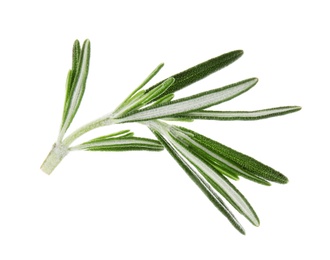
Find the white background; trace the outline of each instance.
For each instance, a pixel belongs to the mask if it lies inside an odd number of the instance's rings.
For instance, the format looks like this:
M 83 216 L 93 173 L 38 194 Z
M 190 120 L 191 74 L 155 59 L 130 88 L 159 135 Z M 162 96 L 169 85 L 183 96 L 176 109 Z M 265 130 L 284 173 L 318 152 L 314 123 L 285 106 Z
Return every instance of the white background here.
M 0 1 L 0 100 L 1 126 L 0 203 L 0 259 L 62 259 L 300 259 L 329 259 L 329 178 L 329 101 L 330 19 L 327 1 L 228 1 L 66 1 L 13 1 Z M 245 180 L 238 181 L 237 186 L 253 205 L 261 220 L 261 227 L 252 227 L 242 216 L 237 216 L 246 229 L 247 236 L 240 235 L 212 205 L 166 152 L 97 153 L 81 152 L 69 154 L 50 177 L 42 173 L 39 167 L 57 136 L 62 110 L 66 74 L 71 65 L 71 51 L 73 40 L 90 38 L 92 47 L 91 64 L 87 88 L 80 108 L 70 130 L 111 111 L 160 62 L 165 62 L 165 66 L 153 83 L 205 60 L 235 49 L 243 49 L 245 53 L 241 59 L 229 67 L 182 91 L 179 96 L 217 87 L 255 76 L 260 80 L 256 87 L 233 101 L 219 105 L 218 109 L 248 110 L 287 105 L 299 105 L 304 108 L 299 112 L 282 117 L 252 122 L 218 122 L 194 121 L 189 127 L 256 158 L 289 176 L 289 184 L 264 187 Z M 147 129 L 138 125 L 123 125 L 96 131 L 87 137 L 129 128 L 141 136 L 153 137 Z

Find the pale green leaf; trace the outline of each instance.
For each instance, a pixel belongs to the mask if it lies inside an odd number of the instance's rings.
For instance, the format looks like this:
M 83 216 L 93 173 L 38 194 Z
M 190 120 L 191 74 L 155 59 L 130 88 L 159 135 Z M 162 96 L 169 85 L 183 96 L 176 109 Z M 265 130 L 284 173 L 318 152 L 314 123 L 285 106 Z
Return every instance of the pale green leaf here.
M 128 136 L 114 138 L 102 139 L 97 138 L 81 144 L 70 148 L 70 151 L 78 150 L 99 151 L 125 151 L 140 150 L 159 151 L 163 150 L 163 146 L 156 140 L 145 138 L 136 137 Z
M 153 101 L 154 100 L 155 100 L 165 92 L 168 88 L 174 84 L 175 80 L 172 76 L 164 81 L 158 86 L 152 90 L 148 92 L 146 92 L 144 99 L 141 101 L 145 104 L 149 104 L 148 103 Z
M 206 180 L 200 174 L 194 170 L 191 166 L 176 150 L 160 133 L 152 129 L 153 132 L 158 139 L 176 161 L 191 179 L 200 189 L 213 204 L 230 222 L 240 233 L 245 234 L 244 228 L 242 226 L 238 221 L 233 214 L 228 208 L 220 197 L 218 193 L 214 190 L 212 186 L 208 184 Z
M 164 65 L 162 62 L 161 64 L 156 67 L 141 84 L 124 100 L 114 111 L 113 114 L 120 114 L 120 115 L 124 113 L 128 110 L 127 107 L 128 106 L 132 107 L 133 101 L 138 100 L 139 100 L 140 96 L 146 92 L 145 90 L 141 91 L 139 90 L 142 88 L 159 72 Z M 137 99 L 137 95 L 138 93 L 138 97 Z M 136 104 L 137 103 L 133 104 L 136 105 Z
M 187 113 L 176 115 L 173 117 L 178 118 L 193 119 L 216 120 L 256 120 L 279 116 L 299 111 L 302 108 L 298 106 L 287 106 L 283 107 L 279 107 L 260 110 L 252 111 L 215 111 L 205 110 L 195 111 Z
M 159 98 L 152 103 L 152 105 L 164 104 L 169 102 L 174 98 L 174 94 L 173 93 L 169 93 L 171 94 L 168 94 L 160 98 Z
M 120 131 L 110 134 L 98 137 L 91 140 L 89 142 L 99 141 L 106 140 L 113 138 L 117 138 L 130 137 L 134 135 L 134 133 L 129 130 L 124 130 Z
M 172 101 L 168 103 L 158 105 L 149 107 L 129 114 L 123 117 L 116 120 L 117 123 L 142 121 L 160 118 L 170 117 L 174 115 L 185 113 L 198 110 L 212 106 L 229 100 L 245 92 L 254 86 L 257 82 L 257 78 L 253 78 L 245 80 L 224 87 L 200 93 L 195 95 L 180 99 Z
M 182 138 L 179 136 L 175 136 L 171 134 L 171 126 L 161 122 L 157 121 L 154 121 L 146 123 L 152 130 L 157 132 L 165 137 L 173 147 L 195 167 L 203 176 L 228 202 L 232 204 L 235 209 L 247 218 L 253 225 L 258 226 L 259 224 L 259 220 L 255 212 L 252 207 L 242 194 L 222 175 L 217 174 L 213 167 L 208 164 L 203 158 L 200 158 L 190 150 L 186 148 L 184 142 L 182 144 Z

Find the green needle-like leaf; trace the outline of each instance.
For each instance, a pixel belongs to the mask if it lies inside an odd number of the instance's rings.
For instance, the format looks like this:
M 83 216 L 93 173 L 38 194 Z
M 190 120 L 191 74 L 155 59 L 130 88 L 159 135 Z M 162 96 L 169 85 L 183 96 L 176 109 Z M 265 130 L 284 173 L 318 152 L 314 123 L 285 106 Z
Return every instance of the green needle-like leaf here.
M 199 158 L 203 158 L 203 160 L 213 167 L 215 171 L 219 174 L 225 175 L 226 176 L 234 180 L 239 180 L 239 174 L 235 171 L 219 160 L 202 149 L 199 148 L 190 143 L 187 147 L 187 148 Z
M 67 117 L 68 109 L 72 95 L 73 91 L 73 81 L 77 72 L 79 64 L 80 55 L 81 53 L 80 44 L 78 40 L 77 39 L 74 43 L 72 53 L 72 66 L 71 71 L 70 69 L 67 76 L 66 87 L 66 91 L 64 107 L 61 128 L 62 128 L 64 124 Z
M 59 141 L 62 140 L 64 135 L 71 123 L 80 105 L 85 89 L 89 66 L 90 52 L 90 43 L 88 39 L 83 44 L 81 56 L 79 53 L 80 52 L 76 50 L 79 46 L 76 41 L 74 45 L 73 58 L 73 66 L 74 68 L 69 74 L 67 82 L 67 92 L 65 106 L 63 116 L 63 122 L 61 130 L 59 136 Z M 75 61 L 78 59 L 77 54 L 79 57 L 79 62 Z M 72 80 L 72 84 L 70 83 Z
M 191 130 L 181 127 L 179 128 L 191 134 L 191 138 L 214 153 L 224 158 L 233 164 L 241 168 L 247 173 L 256 177 L 259 177 L 266 180 L 283 184 L 287 183 L 288 181 L 287 177 L 270 167 L 258 161 L 251 157 L 239 152 L 211 139 Z
M 180 99 L 172 101 L 168 103 L 151 106 L 141 110 L 134 112 L 130 113 L 123 117 L 116 120 L 117 123 L 142 121 L 173 116 L 174 115 L 185 113 L 198 110 L 212 106 L 229 100 L 245 92 L 251 88 L 259 81 L 255 78 L 250 79 L 244 80 L 224 87 L 200 93 L 195 95 Z
M 193 139 L 195 135 L 192 133 L 199 134 L 187 129 L 180 127 L 172 127 L 172 132 L 174 136 L 176 135 L 180 137 L 180 140 L 183 140 L 187 148 L 188 149 L 196 154 L 200 158 L 201 158 L 213 167 L 219 174 L 223 174 L 235 180 L 238 180 L 238 176 L 241 176 L 245 178 L 255 182 L 263 185 L 270 186 L 271 184 L 267 181 L 255 175 L 250 173 L 250 172 L 234 163 L 223 156 L 218 152 L 216 153 L 212 151 L 206 146 L 202 142 L 198 142 Z M 179 128 L 181 131 L 183 132 L 179 132 Z
M 116 110 L 116 112 L 112 114 L 115 117 L 121 117 L 121 116 L 131 112 L 136 111 L 142 107 L 143 107 L 147 105 L 151 102 L 155 100 L 175 82 L 174 78 L 169 78 L 166 80 L 160 85 L 155 88 L 151 91 L 147 92 L 145 90 L 141 90 L 129 98 L 124 101 Z
M 168 94 L 160 98 L 159 98 L 152 103 L 153 107 L 155 105 L 168 103 L 169 102 L 174 98 L 174 94 L 172 93 L 170 94 Z
M 213 154 L 209 151 L 191 139 L 187 136 L 185 137 L 180 133 L 179 137 L 178 137 L 182 145 L 183 145 L 193 153 L 199 158 L 203 158 L 203 160 L 213 167 L 215 171 L 219 174 L 222 174 L 234 180 L 239 180 L 239 174 L 234 170 L 217 158 L 217 156 Z M 172 135 L 174 139 L 176 135 L 175 131 Z
M 245 234 L 244 228 L 242 226 L 235 217 L 232 213 L 227 207 L 216 191 L 208 184 L 206 180 L 195 171 L 189 164 L 175 149 L 162 135 L 155 130 L 151 129 L 157 138 L 181 167 L 187 174 L 191 179 L 201 190 L 206 196 L 213 204 L 230 222 L 241 234 Z
M 133 111 L 139 108 L 145 104 L 140 103 L 142 98 L 145 94 L 145 90 L 141 90 L 136 93 L 136 94 L 132 96 L 119 106 L 117 110 L 116 111 L 117 114 L 124 114 L 128 111 Z
M 256 120 L 279 116 L 299 111 L 302 108 L 298 106 L 287 106 L 283 107 L 279 107 L 267 109 L 252 111 L 215 111 L 205 110 L 195 111 L 187 113 L 176 115 L 173 117 L 178 118 L 193 119 L 216 120 Z
M 77 39 L 74 43 L 73 47 L 72 56 L 72 66 L 73 76 L 74 78 L 76 74 L 79 69 L 80 60 L 81 50 L 80 44 L 78 40 Z
M 121 131 L 120 131 L 107 135 L 95 138 L 89 141 L 90 142 L 98 141 L 102 141 L 115 138 L 131 137 L 135 134 L 129 130 L 123 130 Z
M 69 148 L 70 151 L 78 150 L 99 151 L 123 151 L 142 150 L 155 151 L 159 151 L 163 150 L 163 146 L 156 140 L 145 138 L 135 137 L 129 136 L 120 137 L 116 138 L 114 137 L 106 139 L 102 139 L 97 138 L 76 146 Z
M 69 70 L 67 75 L 66 82 L 66 87 L 65 100 L 62 117 L 61 128 L 62 129 L 64 125 L 66 118 L 67 118 L 68 108 L 70 104 L 71 95 L 72 89 L 72 82 L 74 77 L 73 75 L 73 71 L 71 70 Z
M 217 173 L 215 169 L 210 165 L 204 159 L 197 156 L 193 151 L 188 149 L 184 147 L 184 144 L 180 143 L 180 139 L 172 139 L 172 142 L 176 148 L 180 151 L 187 160 L 196 167 L 206 180 L 230 203 L 231 203 L 234 208 L 248 219 L 253 225 L 258 226 L 260 223 L 258 217 L 252 207 L 242 194 L 222 175 Z
M 142 88 L 159 72 L 164 65 L 162 62 L 161 64 L 156 67 L 140 85 L 114 110 L 113 114 L 122 114 L 126 112 L 131 110 L 131 107 L 137 107 L 136 103 L 133 103 L 133 101 L 140 100 L 137 98 L 139 98 L 147 92 L 145 90 L 141 91 L 139 90 Z M 160 85 L 158 85 L 154 87 L 158 87 Z M 166 90 L 165 88 L 164 92 Z M 126 107 L 128 106 L 129 108 Z
M 158 98 L 160 96 L 172 85 L 174 84 L 175 80 L 172 76 L 171 78 L 165 79 L 167 80 L 163 81 L 164 82 L 152 90 L 148 92 L 145 94 L 145 98 L 141 101 L 145 104 L 147 104 Z
M 129 95 L 127 99 L 128 99 L 133 96 L 133 95 L 147 84 L 161 69 L 164 65 L 164 63 L 162 63 L 156 67 L 148 76 L 133 92 Z M 156 87 L 161 84 L 159 84 L 154 87 Z M 162 81 L 161 85 L 163 83 Z
M 241 176 L 247 179 L 266 186 L 270 186 L 271 184 L 267 181 L 262 178 L 255 176 L 246 170 L 238 167 L 231 162 L 225 159 L 220 157 L 219 154 L 215 154 L 208 150 L 204 148 L 205 149 L 197 148 L 198 147 L 191 145 L 193 146 L 189 146 L 189 149 L 199 157 L 204 159 L 203 160 L 205 161 L 212 166 L 217 173 L 222 174 L 234 180 L 238 180 L 240 178 L 237 176 Z
M 162 94 L 162 96 L 166 95 L 170 93 L 173 93 L 191 84 L 202 79 L 219 70 L 227 66 L 235 61 L 243 55 L 243 50 L 236 50 L 211 59 L 197 65 L 179 73 L 172 76 L 175 80 L 175 82 L 167 91 Z M 162 82 L 160 82 L 149 88 L 148 91 L 150 91 Z

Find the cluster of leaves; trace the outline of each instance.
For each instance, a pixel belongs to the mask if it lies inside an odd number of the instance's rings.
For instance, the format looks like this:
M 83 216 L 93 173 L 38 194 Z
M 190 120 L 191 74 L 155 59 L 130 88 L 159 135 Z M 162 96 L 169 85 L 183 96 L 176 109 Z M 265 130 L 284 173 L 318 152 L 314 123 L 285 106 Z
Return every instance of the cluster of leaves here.
M 58 146 L 65 144 L 64 136 L 72 122 L 78 110 L 85 91 L 86 83 L 89 69 L 90 57 L 90 41 L 86 40 L 81 48 L 78 40 L 76 40 L 73 45 L 72 58 L 72 67 L 68 72 L 66 84 L 66 92 L 63 113 L 60 131 L 57 141 Z M 98 151 L 119 151 L 142 150 L 158 151 L 164 148 L 155 140 L 144 138 L 134 137 L 134 133 L 128 130 L 124 130 L 119 132 L 110 134 L 105 136 L 102 136 L 72 147 L 68 147 L 69 151 L 81 150 Z M 93 124 L 90 124 L 94 128 Z M 101 126 L 98 123 L 97 126 Z
M 247 79 L 226 86 L 179 99 L 174 98 L 175 92 L 227 66 L 242 56 L 243 52 L 239 50 L 227 53 L 202 63 L 166 79 L 146 89 L 143 89 L 147 84 L 159 71 L 164 65 L 160 64 L 114 111 L 80 128 L 64 139 L 66 133 L 80 105 L 84 92 L 88 73 L 90 54 L 90 42 L 86 40 L 81 49 L 78 41 L 74 42 L 72 67 L 68 74 L 66 86 L 66 95 L 60 132 L 54 147 L 61 147 L 61 160 L 68 152 L 77 150 L 100 151 L 118 151 L 139 150 L 160 151 L 165 147 L 166 149 L 215 206 L 222 212 L 238 231 L 244 234 L 244 229 L 224 202 L 223 198 L 229 202 L 235 209 L 249 220 L 255 226 L 259 226 L 259 219 L 252 207 L 246 199 L 228 179 L 237 180 L 242 177 L 263 185 L 270 185 L 270 182 L 287 183 L 288 179 L 284 175 L 254 159 L 205 136 L 188 129 L 165 122 L 176 120 L 192 121 L 196 119 L 211 120 L 255 120 L 292 113 L 301 109 L 297 106 L 288 106 L 252 111 L 221 111 L 207 110 L 213 106 L 228 101 L 242 94 L 252 88 L 258 82 L 256 78 Z M 115 124 L 122 124 L 129 122 L 138 122 L 147 126 L 154 134 L 157 140 L 147 138 L 135 137 L 131 131 L 125 130 L 96 138 L 75 146 L 70 146 L 73 141 L 83 134 L 97 127 Z M 43 170 L 50 173 L 58 164 L 50 163 L 46 161 Z M 51 158 L 57 157 L 51 153 Z

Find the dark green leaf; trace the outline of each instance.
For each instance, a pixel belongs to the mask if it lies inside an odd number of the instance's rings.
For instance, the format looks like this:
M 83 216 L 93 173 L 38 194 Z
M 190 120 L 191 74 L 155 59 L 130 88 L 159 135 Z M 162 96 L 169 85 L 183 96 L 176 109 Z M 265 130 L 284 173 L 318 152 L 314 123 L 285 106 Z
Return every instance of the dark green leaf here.
M 196 141 L 200 144 L 206 147 L 211 151 L 215 153 L 233 163 L 257 177 L 263 178 L 267 180 L 283 184 L 287 183 L 288 181 L 287 177 L 270 167 L 258 161 L 251 157 L 239 152 L 213 140 L 191 130 L 181 127 L 182 130 L 192 134 L 192 139 Z
M 193 136 L 191 133 L 194 131 L 189 130 L 190 134 L 185 136 L 181 134 L 180 137 L 182 141 L 183 138 L 185 144 L 189 151 L 191 151 L 198 157 L 202 159 L 212 166 L 217 173 L 226 175 L 226 176 L 236 180 L 240 179 L 237 177 L 240 176 L 255 182 L 263 185 L 270 186 L 271 184 L 267 181 L 251 173 L 245 169 L 240 167 L 231 161 L 225 158 L 219 153 L 215 153 L 210 150 L 200 142 L 200 143 L 196 141 L 192 138 Z M 180 129 L 184 131 L 186 129 L 182 128 Z
M 195 82 L 200 80 L 221 69 L 227 66 L 235 61 L 243 55 L 243 50 L 236 50 L 211 59 L 197 65 L 179 73 L 172 76 L 171 77 L 175 78 L 175 83 L 165 92 L 160 96 L 164 96 L 170 93 L 173 93 Z M 159 82 L 147 90 L 149 91 L 157 86 L 163 82 Z
M 77 39 L 74 43 L 72 53 L 72 66 L 71 70 L 69 70 L 66 83 L 66 91 L 64 107 L 61 128 L 62 128 L 64 124 L 67 117 L 68 110 L 72 96 L 73 92 L 73 82 L 75 78 L 78 69 L 81 51 L 80 44 L 78 40 Z
M 72 68 L 74 78 L 77 72 L 79 68 L 79 64 L 81 52 L 81 49 L 80 44 L 78 40 L 77 39 L 74 43 L 73 47 L 72 56 Z

